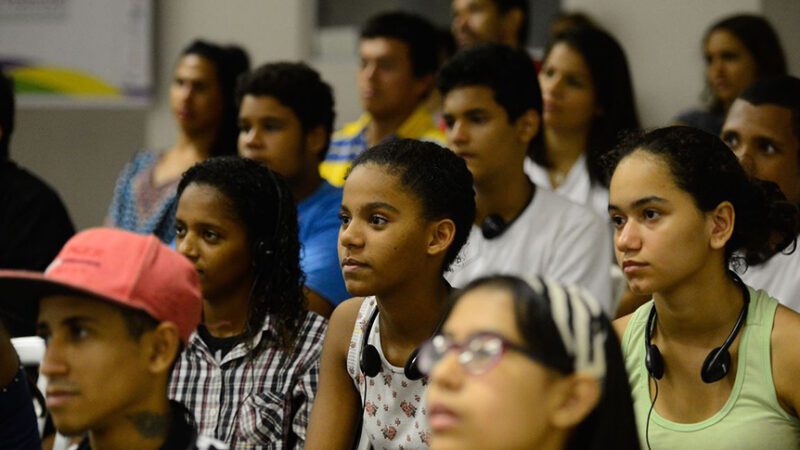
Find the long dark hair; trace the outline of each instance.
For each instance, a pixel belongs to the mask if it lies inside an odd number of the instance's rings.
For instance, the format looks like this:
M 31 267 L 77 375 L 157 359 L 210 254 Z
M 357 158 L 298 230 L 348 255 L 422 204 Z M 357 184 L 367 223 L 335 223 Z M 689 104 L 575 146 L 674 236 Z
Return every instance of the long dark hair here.
M 734 230 L 725 247 L 726 264 L 750 265 L 763 263 L 776 253 L 786 249 L 793 250 L 798 232 L 798 208 L 789 202 L 776 184 L 772 182 L 749 178 L 731 150 L 716 136 L 695 128 L 686 126 L 674 126 L 634 133 L 604 159 L 610 176 L 620 161 L 635 151 L 643 151 L 660 157 L 665 161 L 677 186 L 692 196 L 698 208 L 704 212 L 713 211 L 721 202 L 730 201 L 736 213 Z
M 783 49 L 777 34 L 768 21 L 760 16 L 748 14 L 740 14 L 725 18 L 713 24 L 706 33 L 703 39 L 703 53 L 712 33 L 721 30 L 729 32 L 739 40 L 752 56 L 756 64 L 756 79 L 758 80 L 780 76 L 787 74 L 787 66 Z M 724 112 L 724 104 L 712 94 L 705 77 L 706 94 L 709 98 L 709 111 L 720 113 Z
M 290 190 L 281 177 L 256 162 L 234 156 L 227 156 L 207 159 L 194 165 L 183 176 L 178 186 L 178 200 L 186 187 L 192 183 L 216 188 L 226 198 L 230 210 L 246 228 L 253 261 L 255 280 L 251 290 L 246 330 L 243 339 L 248 342 L 261 331 L 268 314 L 277 333 L 276 342 L 284 348 L 292 347 L 303 319 L 306 301 L 303 289 L 305 278 L 300 268 L 297 214 Z
M 587 26 L 569 28 L 555 36 L 548 44 L 545 57 L 545 61 L 556 44 L 563 43 L 581 55 L 589 70 L 594 88 L 597 103 L 602 113 L 595 116 L 590 128 L 586 152 L 587 168 L 591 182 L 607 186 L 608 181 L 600 158 L 616 145 L 622 133 L 629 130 L 637 130 L 640 126 L 633 91 L 632 80 L 626 56 L 621 46 L 613 36 L 598 28 Z M 546 143 L 542 140 L 532 147 L 531 157 L 537 163 L 546 167 L 552 166 L 546 155 Z
M 249 55 L 240 47 L 235 45 L 223 46 L 210 42 L 198 39 L 189 44 L 181 53 L 181 57 L 189 55 L 196 55 L 204 58 L 214 66 L 223 103 L 223 108 L 217 136 L 210 150 L 210 156 L 233 155 L 237 154 L 238 131 L 238 107 L 236 101 L 236 87 L 238 77 L 248 71 L 250 67 Z
M 589 322 L 569 322 L 577 326 L 586 326 L 590 328 L 584 335 L 600 334 L 604 336 L 605 374 L 601 379 L 602 395 L 597 405 L 571 433 L 565 448 L 569 450 L 586 450 L 614 449 L 629 450 L 640 449 L 630 388 L 619 341 L 607 317 L 602 312 Z M 476 279 L 454 295 L 451 306 L 468 292 L 480 288 L 498 289 L 507 292 L 512 299 L 517 328 L 524 341 L 524 346 L 539 357 L 541 363 L 562 374 L 575 373 L 576 360 L 575 355 L 568 351 L 554 318 L 552 307 L 554 293 L 545 284 L 535 287 L 517 276 L 496 275 Z M 566 295 L 573 295 L 575 291 L 566 291 Z M 572 298 L 578 302 L 589 300 Z

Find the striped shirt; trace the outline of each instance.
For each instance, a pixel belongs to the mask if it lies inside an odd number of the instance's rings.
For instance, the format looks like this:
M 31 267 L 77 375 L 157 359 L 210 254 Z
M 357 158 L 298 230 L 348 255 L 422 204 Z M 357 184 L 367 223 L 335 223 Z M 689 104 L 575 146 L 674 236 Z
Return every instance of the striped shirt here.
M 299 331 L 297 341 L 292 351 L 288 352 L 270 343 L 276 331 L 268 316 L 262 331 L 251 342 L 257 356 L 251 357 L 246 343 L 239 343 L 218 361 L 197 333 L 193 333 L 185 350 L 175 366 L 169 388 L 169 397 L 184 404 L 194 414 L 200 434 L 218 439 L 230 445 L 230 449 L 282 449 L 303 448 L 305 440 L 307 424 L 317 387 L 319 372 L 319 360 L 327 322 L 315 313 L 307 313 Z
M 367 128 L 372 120 L 369 114 L 365 113 L 357 120 L 346 125 L 334 134 L 325 160 L 320 165 L 320 175 L 334 186 L 342 186 L 346 175 L 350 168 L 354 159 L 368 148 L 368 144 L 366 134 Z M 432 142 L 445 146 L 445 135 L 437 126 L 428 106 L 423 102 L 416 109 L 401 125 L 393 136 L 388 137 L 409 138 Z

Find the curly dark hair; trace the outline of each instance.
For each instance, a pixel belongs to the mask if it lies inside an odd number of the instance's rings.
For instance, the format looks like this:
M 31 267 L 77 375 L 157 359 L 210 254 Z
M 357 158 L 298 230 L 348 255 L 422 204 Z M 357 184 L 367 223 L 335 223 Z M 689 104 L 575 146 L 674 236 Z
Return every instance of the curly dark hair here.
M 417 197 L 422 206 L 424 217 L 429 220 L 436 220 L 446 218 L 453 220 L 456 230 L 453 241 L 448 249 L 443 262 L 442 273 L 450 268 L 467 240 L 475 217 L 475 194 L 473 188 L 473 180 L 464 160 L 449 150 L 434 143 L 408 139 L 395 139 L 377 145 L 364 152 L 354 160 L 351 171 L 360 165 L 375 164 L 385 169 L 390 173 L 399 177 L 401 184 Z
M 333 92 L 331 86 L 320 78 L 319 73 L 304 63 L 277 62 L 265 64 L 239 78 L 236 94 L 239 107 L 245 95 L 249 95 L 257 97 L 265 96 L 272 97 L 293 111 L 301 125 L 303 132 L 307 133 L 320 125 L 326 130 L 326 140 L 324 144 L 323 151 L 319 153 L 320 160 L 324 160 L 330 141 L 330 136 L 333 130 L 335 116 Z
M 194 165 L 183 176 L 178 186 L 178 199 L 191 183 L 213 187 L 225 196 L 230 210 L 245 226 L 253 259 L 254 271 L 256 275 L 250 294 L 247 325 L 243 340 L 248 342 L 261 331 L 268 316 L 277 330 L 276 341 L 281 347 L 290 348 L 294 345 L 300 327 L 305 316 L 306 299 L 303 289 L 305 278 L 300 266 L 297 214 L 290 190 L 282 178 L 257 162 L 233 156 L 227 156 L 207 159 Z
M 797 207 L 788 201 L 775 183 L 749 178 L 733 153 L 719 137 L 695 128 L 686 126 L 674 126 L 652 130 L 632 133 L 616 148 L 602 159 L 609 174 L 613 173 L 621 160 L 636 151 L 647 152 L 663 159 L 678 187 L 692 196 L 697 207 L 704 212 L 711 211 L 724 201 L 730 201 L 736 213 L 734 230 L 725 247 L 725 259 L 728 266 L 732 264 L 736 267 L 763 263 L 775 254 L 785 250 L 794 251 L 799 228 Z
M 238 130 L 238 109 L 235 96 L 236 83 L 239 76 L 249 70 L 250 66 L 249 56 L 244 49 L 236 45 L 222 46 L 211 42 L 197 39 L 192 42 L 182 50 L 181 57 L 189 55 L 197 55 L 207 60 L 214 66 L 223 100 L 223 108 L 220 126 L 215 140 L 210 150 L 210 156 L 233 155 L 237 154 Z
M 607 187 L 608 183 L 600 158 L 613 148 L 625 132 L 640 128 L 633 91 L 632 80 L 624 50 L 614 37 L 605 31 L 591 26 L 570 27 L 555 35 L 547 45 L 545 60 L 556 44 L 564 43 L 571 49 L 580 54 L 591 74 L 597 106 L 604 112 L 593 119 L 589 133 L 586 151 L 587 171 L 592 182 Z M 530 155 L 533 160 L 544 167 L 552 166 L 546 155 L 546 144 L 543 139 L 534 144 Z

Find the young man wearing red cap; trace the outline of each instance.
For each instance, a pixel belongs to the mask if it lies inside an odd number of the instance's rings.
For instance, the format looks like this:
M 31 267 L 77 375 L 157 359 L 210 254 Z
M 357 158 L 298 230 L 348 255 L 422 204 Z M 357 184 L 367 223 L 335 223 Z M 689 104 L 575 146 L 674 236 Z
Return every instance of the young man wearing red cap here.
M 21 271 L 0 271 L 0 289 L 16 302 L 39 302 L 38 331 L 48 345 L 39 370 L 47 377 L 46 402 L 56 427 L 63 435 L 87 435 L 78 449 L 225 449 L 225 444 L 198 435 L 192 417 L 182 405 L 167 399 L 167 385 L 173 364 L 201 319 L 201 302 L 198 276 L 190 262 L 162 244 L 154 236 L 142 236 L 119 230 L 93 229 L 81 233 L 70 239 L 44 274 Z

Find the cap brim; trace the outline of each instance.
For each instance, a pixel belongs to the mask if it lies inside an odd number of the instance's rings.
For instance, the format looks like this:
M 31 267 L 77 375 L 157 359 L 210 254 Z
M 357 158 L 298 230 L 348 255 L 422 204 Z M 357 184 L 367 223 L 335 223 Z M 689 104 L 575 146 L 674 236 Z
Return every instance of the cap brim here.
M 39 272 L 0 270 L 0 320 L 4 321 L 12 337 L 35 335 L 40 300 L 45 297 L 55 295 L 74 295 L 85 296 L 103 300 L 117 301 L 81 287 L 47 278 Z

